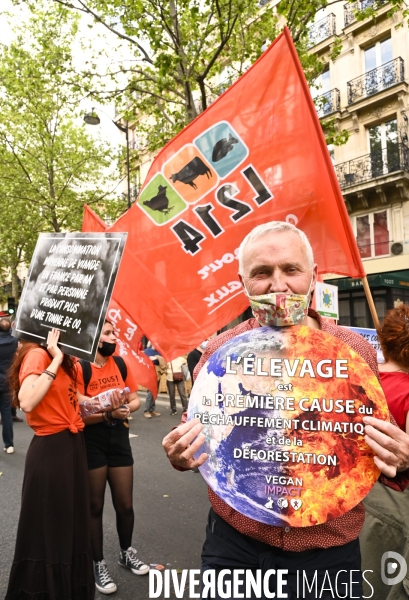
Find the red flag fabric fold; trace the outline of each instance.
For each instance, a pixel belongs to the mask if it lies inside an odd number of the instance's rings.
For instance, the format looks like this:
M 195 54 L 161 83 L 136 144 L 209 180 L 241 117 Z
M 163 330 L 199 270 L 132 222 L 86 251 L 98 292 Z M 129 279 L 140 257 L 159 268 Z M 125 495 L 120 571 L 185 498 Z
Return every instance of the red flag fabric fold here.
M 137 382 L 151 391 L 155 398 L 157 394 L 157 381 L 156 370 L 154 364 L 144 353 L 141 347 L 141 339 L 144 334 L 142 329 L 135 323 L 132 316 L 116 301 L 114 297 L 116 286 L 109 305 L 106 317 L 114 325 L 117 336 L 118 354 L 126 358 Z M 99 216 L 86 205 L 84 212 L 82 231 L 93 232 L 100 232 L 106 230 L 107 226 Z
M 116 354 L 125 358 L 132 371 L 136 381 L 141 385 L 150 390 L 155 398 L 158 390 L 156 370 L 152 361 L 144 354 L 141 344 L 141 339 L 144 334 L 142 330 L 135 324 L 130 316 L 124 308 L 112 297 L 107 313 L 106 317 L 114 326 L 117 337 L 117 349 Z
M 82 226 L 82 232 L 102 232 L 107 229 L 107 225 L 88 205 L 84 205 L 84 214 Z

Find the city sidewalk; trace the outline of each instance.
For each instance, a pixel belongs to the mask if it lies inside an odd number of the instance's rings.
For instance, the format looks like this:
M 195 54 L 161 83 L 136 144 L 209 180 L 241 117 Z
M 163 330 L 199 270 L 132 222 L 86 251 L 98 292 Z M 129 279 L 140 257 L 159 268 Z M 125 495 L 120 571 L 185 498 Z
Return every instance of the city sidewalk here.
M 156 407 L 158 411 L 162 413 L 166 412 L 171 411 L 169 395 L 164 393 L 159 393 L 156 399 Z M 145 408 L 146 391 L 138 391 L 138 395 L 141 401 L 141 405 L 138 412 L 144 412 Z M 176 390 L 176 407 L 178 415 L 180 416 L 184 413 L 181 405 L 181 400 Z M 190 397 L 188 396 L 188 402 Z M 175 424 L 179 424 L 179 420 L 178 422 Z

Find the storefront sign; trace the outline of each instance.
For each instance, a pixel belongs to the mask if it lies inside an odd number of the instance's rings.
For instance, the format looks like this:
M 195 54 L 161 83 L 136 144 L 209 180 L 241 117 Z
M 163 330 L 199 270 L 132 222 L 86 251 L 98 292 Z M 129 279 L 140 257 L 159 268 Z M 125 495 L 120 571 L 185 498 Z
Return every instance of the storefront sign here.
M 370 288 L 384 287 L 405 288 L 409 288 L 409 272 L 407 269 L 406 271 L 375 274 L 368 275 L 367 278 Z M 335 279 L 327 279 L 325 283 L 335 285 L 339 291 L 346 291 L 356 289 L 363 289 L 363 283 L 361 279 L 341 278 Z
M 229 340 L 210 357 L 197 376 L 190 400 L 188 418 L 198 417 L 204 425 L 205 441 L 197 455 L 207 451 L 209 457 L 200 470 L 207 483 L 224 501 L 244 515 L 261 522 L 279 526 L 306 526 L 317 525 L 340 516 L 358 504 L 376 482 L 379 472 L 373 462 L 373 454 L 365 442 L 363 417 L 368 414 L 388 421 L 388 410 L 381 387 L 375 375 L 361 356 L 336 337 L 304 326 L 278 328 L 256 328 Z
M 127 235 L 126 233 L 44 233 L 39 236 L 23 291 L 13 333 L 17 337 L 45 346 L 49 329 L 55 327 L 61 331 L 60 341 L 63 352 L 89 361 L 93 361 L 115 280 Z

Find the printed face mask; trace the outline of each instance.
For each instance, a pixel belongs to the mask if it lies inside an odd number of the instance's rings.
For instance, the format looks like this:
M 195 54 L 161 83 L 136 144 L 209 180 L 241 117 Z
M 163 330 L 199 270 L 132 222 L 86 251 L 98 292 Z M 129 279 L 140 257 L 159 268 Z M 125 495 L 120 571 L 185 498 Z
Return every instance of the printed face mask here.
M 114 354 L 116 347 L 116 343 L 111 343 L 104 341 L 102 343 L 102 347 L 98 347 L 98 352 L 104 357 L 108 357 Z
M 245 287 L 245 291 L 249 299 L 252 312 L 254 316 L 261 326 L 279 327 L 296 325 L 301 324 L 307 315 L 310 298 L 311 279 L 309 290 L 307 295 L 278 292 L 255 296 L 250 296 Z

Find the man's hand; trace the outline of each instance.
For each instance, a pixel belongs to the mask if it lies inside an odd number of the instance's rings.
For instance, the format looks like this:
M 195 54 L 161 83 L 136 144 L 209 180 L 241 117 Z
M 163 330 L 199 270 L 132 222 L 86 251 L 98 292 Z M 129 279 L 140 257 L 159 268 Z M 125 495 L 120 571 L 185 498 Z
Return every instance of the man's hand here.
M 376 465 L 384 475 L 391 478 L 395 477 L 397 472 L 404 471 L 409 468 L 409 435 L 396 426 L 388 422 L 372 417 L 364 417 L 365 429 L 365 440 L 370 447 L 375 453 L 374 461 Z
M 186 469 L 192 469 L 200 466 L 208 459 L 208 454 L 202 453 L 196 461 L 193 455 L 201 446 L 206 438 L 202 432 L 203 426 L 197 418 L 178 427 L 169 433 L 163 440 L 162 444 L 171 463 L 176 466 Z

